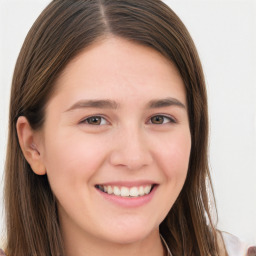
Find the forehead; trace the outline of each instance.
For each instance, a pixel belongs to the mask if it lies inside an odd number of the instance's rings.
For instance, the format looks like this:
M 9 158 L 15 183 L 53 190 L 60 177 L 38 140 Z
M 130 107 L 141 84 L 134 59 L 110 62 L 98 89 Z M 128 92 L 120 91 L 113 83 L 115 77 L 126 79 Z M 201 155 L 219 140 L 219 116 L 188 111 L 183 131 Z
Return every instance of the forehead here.
M 104 97 L 111 98 L 115 96 L 125 100 L 130 97 L 142 97 L 146 100 L 147 96 L 163 97 L 165 93 L 175 94 L 170 96 L 176 96 L 185 103 L 185 88 L 181 77 L 177 69 L 174 64 L 154 49 L 120 38 L 112 37 L 97 42 L 86 48 L 68 64 L 58 79 L 56 85 L 56 94 L 68 94 L 69 98 L 78 98 L 79 96 L 88 96 L 92 98 Z

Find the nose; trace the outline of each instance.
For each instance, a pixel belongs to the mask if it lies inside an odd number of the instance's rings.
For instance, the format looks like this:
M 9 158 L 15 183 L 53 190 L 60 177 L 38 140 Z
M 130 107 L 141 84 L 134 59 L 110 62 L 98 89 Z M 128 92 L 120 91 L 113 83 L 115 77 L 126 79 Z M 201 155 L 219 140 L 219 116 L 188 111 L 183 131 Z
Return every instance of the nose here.
M 130 170 L 138 170 L 142 168 L 151 164 L 153 160 L 148 140 L 143 132 L 138 129 L 128 129 L 125 131 L 123 130 L 118 133 L 113 140 L 112 151 L 110 157 L 110 163 L 115 166 L 120 166 L 125 167 Z

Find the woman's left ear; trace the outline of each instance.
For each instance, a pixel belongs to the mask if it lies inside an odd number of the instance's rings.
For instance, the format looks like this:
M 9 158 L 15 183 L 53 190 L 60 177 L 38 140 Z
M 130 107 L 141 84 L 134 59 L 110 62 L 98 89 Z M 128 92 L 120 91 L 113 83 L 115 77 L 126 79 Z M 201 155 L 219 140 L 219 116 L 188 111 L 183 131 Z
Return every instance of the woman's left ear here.
M 22 116 L 20 116 L 17 121 L 16 126 L 17 133 L 19 141 L 20 146 L 22 150 L 24 156 L 34 173 L 38 175 L 45 175 L 46 173 L 46 169 L 43 160 L 41 149 L 42 148 L 40 144 L 40 134 L 32 129 L 29 122 L 26 117 Z

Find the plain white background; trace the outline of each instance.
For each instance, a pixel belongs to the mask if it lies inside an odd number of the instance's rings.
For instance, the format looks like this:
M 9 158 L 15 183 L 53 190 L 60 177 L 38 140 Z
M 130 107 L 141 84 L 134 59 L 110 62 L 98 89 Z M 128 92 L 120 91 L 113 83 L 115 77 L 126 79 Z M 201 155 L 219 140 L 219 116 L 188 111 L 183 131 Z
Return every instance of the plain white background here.
M 218 227 L 237 236 L 242 240 L 250 244 L 256 244 L 256 102 L 256 1 L 252 0 L 219 0 L 165 0 L 184 22 L 193 37 L 199 52 L 205 73 L 209 99 L 210 125 L 210 163 L 219 217 Z M 0 230 L 4 229 L 3 220 L 3 212 L 2 196 L 4 161 L 6 148 L 8 117 L 9 94 L 13 70 L 20 49 L 27 33 L 32 24 L 42 10 L 50 2 L 46 0 L 0 0 L 0 191 Z

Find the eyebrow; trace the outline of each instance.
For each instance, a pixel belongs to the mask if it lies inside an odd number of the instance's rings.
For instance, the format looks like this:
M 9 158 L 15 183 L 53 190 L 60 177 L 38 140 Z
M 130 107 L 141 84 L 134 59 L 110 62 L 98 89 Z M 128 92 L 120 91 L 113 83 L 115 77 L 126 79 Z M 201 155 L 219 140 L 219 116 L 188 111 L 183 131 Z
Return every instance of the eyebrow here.
M 148 107 L 149 108 L 159 108 L 171 106 L 175 106 L 186 109 L 185 103 L 184 105 L 181 101 L 180 101 L 174 98 L 169 97 L 169 98 L 160 99 L 152 100 L 149 102 Z
M 70 107 L 64 112 L 68 112 L 76 109 L 91 108 L 110 109 L 116 109 L 120 107 L 120 105 L 115 101 L 107 99 L 103 99 L 105 100 L 81 100 L 77 102 Z M 186 109 L 186 107 L 183 103 L 178 100 L 174 98 L 168 97 L 169 98 L 160 99 L 156 99 L 152 100 L 147 104 L 147 108 L 153 109 L 155 108 L 159 108 L 171 106 L 174 106 Z
M 82 100 L 80 101 L 79 101 L 73 105 L 64 112 L 66 112 L 77 109 L 88 108 L 99 108 L 103 109 L 104 108 L 112 109 L 116 109 L 120 106 L 114 101 L 110 100 Z

